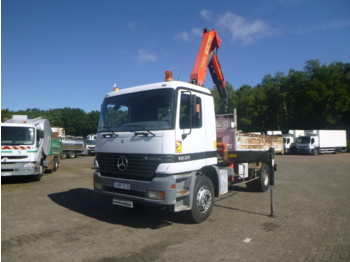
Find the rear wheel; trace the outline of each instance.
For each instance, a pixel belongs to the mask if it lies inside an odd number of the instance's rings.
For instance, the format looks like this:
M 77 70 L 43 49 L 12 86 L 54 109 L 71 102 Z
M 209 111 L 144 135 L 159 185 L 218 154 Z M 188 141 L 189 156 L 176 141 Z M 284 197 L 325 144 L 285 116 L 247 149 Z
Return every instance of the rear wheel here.
M 257 187 L 257 191 L 262 192 L 266 192 L 269 188 L 269 179 L 270 181 L 269 172 L 269 168 L 267 164 L 263 164 L 261 169 L 260 172 L 259 179 L 257 180 L 258 182 Z
M 198 176 L 196 179 L 192 204 L 192 209 L 188 213 L 190 221 L 196 223 L 200 223 L 206 220 L 211 214 L 214 203 L 214 189 L 213 185 L 211 181 L 208 177 L 202 176 Z
M 68 155 L 68 158 L 75 158 L 76 157 L 76 153 L 73 151 L 69 151 L 67 155 Z
M 58 158 L 56 157 L 54 158 L 53 171 L 56 172 L 57 171 L 59 167 Z
M 248 183 L 247 184 L 247 188 L 250 190 L 260 192 L 266 192 L 269 188 L 269 178 L 270 180 L 269 172 L 269 168 L 267 164 L 262 164 L 262 166 L 259 172 L 259 174 L 258 178 Z

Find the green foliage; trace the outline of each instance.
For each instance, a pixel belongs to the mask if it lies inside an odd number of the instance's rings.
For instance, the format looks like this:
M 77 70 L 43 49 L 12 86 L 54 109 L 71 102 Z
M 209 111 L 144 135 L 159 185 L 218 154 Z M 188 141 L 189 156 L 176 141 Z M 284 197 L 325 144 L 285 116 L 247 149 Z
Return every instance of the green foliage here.
M 78 136 L 87 136 L 85 135 L 96 133 L 99 116 L 99 111 L 92 111 L 88 113 L 80 109 L 73 108 L 54 109 L 50 109 L 46 111 L 35 108 L 31 109 L 16 111 L 11 111 L 8 109 L 3 109 L 1 112 L 1 120 L 2 122 L 9 118 L 13 115 L 28 115 L 29 118 L 33 118 L 42 117 L 49 120 L 52 127 L 61 127 L 65 129 L 67 135 Z
M 245 84 L 236 90 L 228 81 L 227 86 L 229 93 L 227 101 L 228 108 L 226 111 L 223 101 L 216 90 L 212 90 L 215 102 L 215 110 L 216 114 L 233 113 L 233 108 L 237 108 L 238 116 L 238 128 L 244 131 L 255 131 L 301 129 L 346 129 L 350 132 L 350 63 L 335 62 L 328 65 L 322 65 L 319 60 L 310 60 L 305 63 L 304 71 L 297 71 L 291 68 L 287 75 L 277 71 L 273 76 L 269 74 L 264 77 L 261 83 L 254 87 Z M 65 128 L 68 135 L 86 135 L 96 132 L 99 115 L 98 110 L 87 113 L 80 109 L 65 108 L 61 109 L 52 109 L 45 111 L 35 108 L 14 112 L 7 109 L 2 110 L 1 120 L 9 118 L 14 114 L 22 114 L 34 118 L 41 116 L 50 120 L 52 126 Z M 123 121 L 124 114 L 113 117 L 114 121 Z

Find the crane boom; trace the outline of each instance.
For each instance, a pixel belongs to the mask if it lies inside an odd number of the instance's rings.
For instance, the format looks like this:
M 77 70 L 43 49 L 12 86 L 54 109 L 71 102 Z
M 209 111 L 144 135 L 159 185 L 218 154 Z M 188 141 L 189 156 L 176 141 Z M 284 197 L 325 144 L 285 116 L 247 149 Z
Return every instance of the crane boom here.
M 204 83 L 207 71 L 207 66 L 209 70 L 214 83 L 218 91 L 221 98 L 228 98 L 228 92 L 226 88 L 226 82 L 223 75 L 220 64 L 217 57 L 218 48 L 219 48 L 222 40 L 219 37 L 216 31 L 212 29 L 205 28 L 203 31 L 203 35 L 202 40 L 192 71 L 190 78 L 191 83 L 196 84 L 202 86 Z

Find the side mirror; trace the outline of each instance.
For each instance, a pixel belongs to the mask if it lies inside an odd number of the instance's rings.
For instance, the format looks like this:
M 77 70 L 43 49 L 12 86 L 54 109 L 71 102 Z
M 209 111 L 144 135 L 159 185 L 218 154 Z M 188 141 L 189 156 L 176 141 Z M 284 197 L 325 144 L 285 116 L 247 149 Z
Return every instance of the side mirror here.
M 196 110 L 195 112 L 195 110 L 197 98 L 196 95 L 192 94 L 191 94 L 188 100 L 188 107 L 190 108 L 190 112 L 192 113 L 190 113 L 192 116 L 195 115 Z
M 44 131 L 43 130 L 39 130 L 38 134 L 40 139 L 44 138 Z

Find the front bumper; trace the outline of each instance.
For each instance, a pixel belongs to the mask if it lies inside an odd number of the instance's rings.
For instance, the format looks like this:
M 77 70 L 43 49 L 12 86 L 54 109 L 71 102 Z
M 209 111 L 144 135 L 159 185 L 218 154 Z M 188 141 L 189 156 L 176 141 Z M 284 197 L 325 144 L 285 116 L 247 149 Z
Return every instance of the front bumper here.
M 312 149 L 302 149 L 298 148 L 297 150 L 298 154 L 313 154 L 314 152 L 314 150 Z
M 114 197 L 133 201 L 141 203 L 164 206 L 175 205 L 176 199 L 176 187 L 172 186 L 176 184 L 176 180 L 174 176 L 167 176 L 155 177 L 152 181 L 148 181 L 132 180 L 109 177 L 101 176 L 100 171 L 95 171 L 93 176 L 94 178 L 94 189 L 99 193 L 110 196 Z M 150 192 L 163 192 L 165 198 L 161 199 L 155 199 L 149 198 Z
M 26 167 L 25 164 L 29 164 L 34 165 L 33 163 L 2 163 L 1 166 L 1 175 L 2 177 L 15 176 L 21 176 L 36 175 L 40 173 L 40 166 L 29 167 L 31 166 Z

